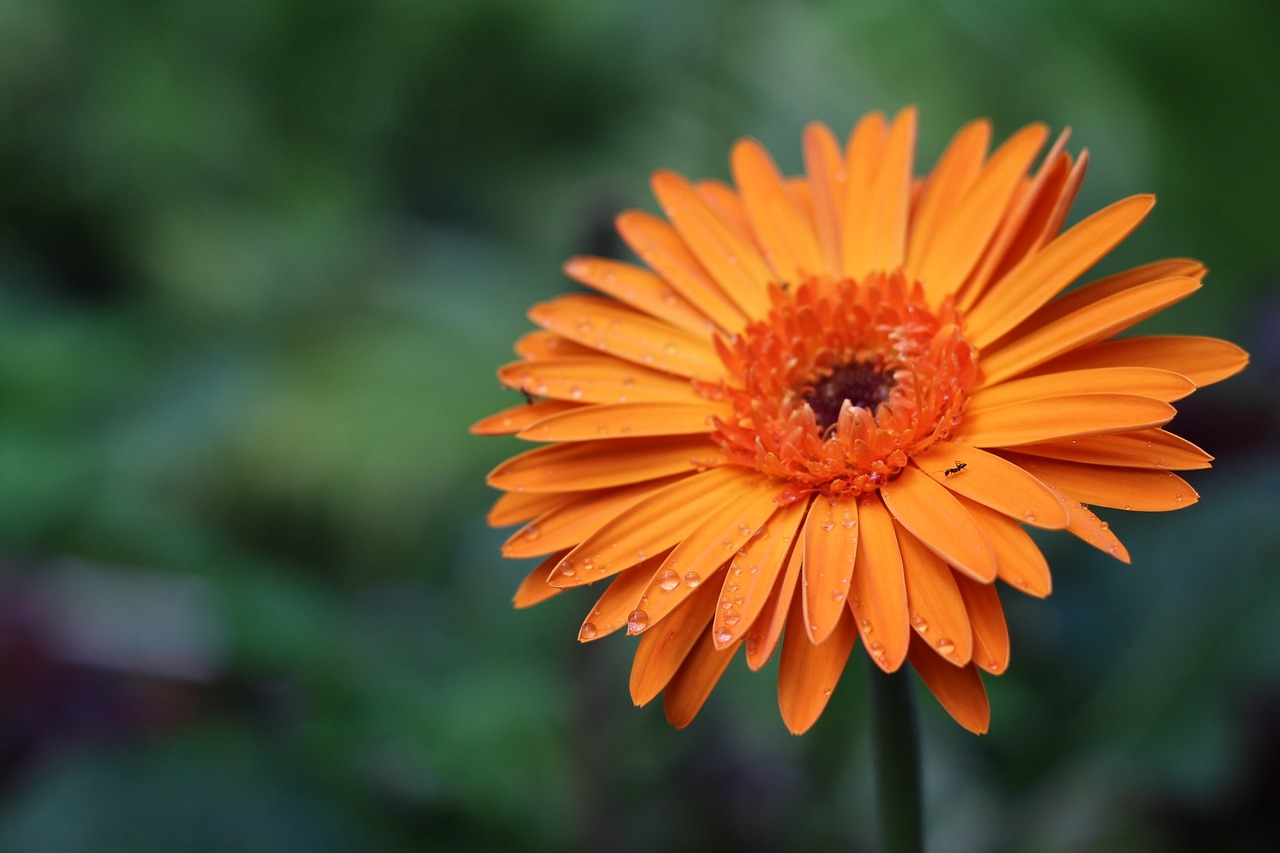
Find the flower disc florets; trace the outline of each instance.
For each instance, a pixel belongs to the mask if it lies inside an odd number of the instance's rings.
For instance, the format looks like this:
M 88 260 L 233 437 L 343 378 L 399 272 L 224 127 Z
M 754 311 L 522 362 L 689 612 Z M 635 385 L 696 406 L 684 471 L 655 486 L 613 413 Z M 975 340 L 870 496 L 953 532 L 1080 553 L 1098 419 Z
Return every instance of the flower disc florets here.
M 730 402 L 735 410 L 732 421 L 716 418 L 714 440 L 730 454 L 731 462 L 788 483 L 778 502 L 787 503 L 816 492 L 832 497 L 871 492 L 893 478 L 913 455 L 946 438 L 960 418 L 977 371 L 973 350 L 961 335 L 959 318 L 949 298 L 934 309 L 926 303 L 920 284 L 909 284 L 900 273 L 873 273 L 860 282 L 811 277 L 792 290 L 772 289 L 770 313 L 727 342 L 716 341 L 730 380 L 699 388 L 706 397 Z

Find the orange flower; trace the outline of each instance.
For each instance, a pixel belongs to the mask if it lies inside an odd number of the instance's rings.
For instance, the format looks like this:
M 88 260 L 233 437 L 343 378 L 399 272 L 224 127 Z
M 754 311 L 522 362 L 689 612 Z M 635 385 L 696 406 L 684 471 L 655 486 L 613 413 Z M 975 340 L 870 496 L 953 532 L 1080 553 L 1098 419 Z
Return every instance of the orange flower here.
M 505 492 L 488 516 L 494 526 L 526 522 L 502 547 L 506 557 L 546 557 L 519 588 L 514 603 L 526 607 L 569 588 L 611 579 L 578 633 L 586 642 L 622 629 L 641 636 L 631 675 L 632 699 L 643 705 L 665 691 L 666 716 L 677 727 L 688 725 L 741 645 L 753 671 L 769 659 L 783 634 L 778 689 L 782 718 L 793 733 L 806 731 L 822 712 L 858 637 L 877 666 L 894 672 L 908 659 L 950 715 L 971 732 L 986 731 L 990 712 L 979 670 L 1000 675 L 1008 665 L 1010 644 L 994 580 L 1039 597 L 1050 593 L 1049 567 L 1022 525 L 1065 530 L 1127 563 L 1125 546 L 1084 504 L 1147 511 L 1187 507 L 1198 495 L 1172 471 L 1208 467 L 1211 456 L 1162 428 L 1176 414 L 1171 402 L 1242 370 L 1248 355 L 1225 340 L 1183 336 L 1112 337 L 1198 289 L 1206 268 L 1191 259 L 1160 260 L 1063 292 L 1138 225 L 1155 202 L 1147 195 L 1124 199 L 1061 231 L 1088 161 L 1064 152 L 1065 132 L 1032 171 L 1049 131 L 1028 125 L 988 156 L 990 123 L 979 120 L 960 130 L 926 178 L 912 176 L 917 113 L 909 107 L 889 122 L 877 112 L 860 120 L 843 152 L 826 126 L 810 125 L 803 136 L 805 174 L 784 178 L 758 142 L 740 140 L 731 153 L 734 187 L 658 171 L 651 184 L 668 220 L 632 210 L 617 217 L 620 234 L 648 268 L 600 258 L 573 257 L 564 271 L 601 295 L 569 295 L 535 306 L 529 316 L 541 328 L 517 342 L 519 360 L 499 370 L 501 381 L 530 400 L 481 421 L 472 430 L 549 443 L 498 465 L 488 483 Z

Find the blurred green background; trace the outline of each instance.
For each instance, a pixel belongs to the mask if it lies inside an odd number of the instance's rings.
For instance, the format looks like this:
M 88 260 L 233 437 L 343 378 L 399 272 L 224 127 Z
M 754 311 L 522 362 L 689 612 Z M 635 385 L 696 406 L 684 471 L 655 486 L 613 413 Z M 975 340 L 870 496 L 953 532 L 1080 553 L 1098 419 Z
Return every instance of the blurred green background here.
M 645 184 L 654 167 L 725 178 L 731 141 L 753 134 L 796 172 L 802 124 L 821 118 L 843 135 L 864 111 L 921 106 L 921 169 L 965 120 L 990 115 L 1001 138 L 1033 119 L 1073 128 L 1072 151 L 1087 145 L 1094 160 L 1074 218 L 1133 192 L 1156 192 L 1161 204 L 1107 268 L 1181 254 L 1205 259 L 1212 271 L 1203 291 L 1145 328 L 1229 336 L 1254 353 L 1248 373 L 1186 400 L 1174 428 L 1218 456 L 1216 469 L 1190 475 L 1203 500 L 1177 516 L 1105 513 L 1135 557 L 1126 568 L 1067 536 L 1045 537 L 1057 588 L 1046 602 L 1005 595 L 1015 650 L 1009 675 L 989 680 L 992 734 L 974 739 L 921 695 L 931 850 L 1255 850 L 1280 837 L 1280 487 L 1275 384 L 1280 363 L 1280 175 L 1274 153 L 1280 130 L 1280 22 L 1272 2 L 767 2 L 449 0 L 0 0 L 0 851 L 802 850 L 875 846 L 862 656 L 856 656 L 823 719 L 802 739 L 787 735 L 775 709 L 774 668 L 752 678 L 738 661 L 688 731 L 669 730 L 658 707 L 632 709 L 626 686 L 632 639 L 579 647 L 574 635 L 593 596 L 573 593 L 518 614 L 508 600 L 529 566 L 501 560 L 482 476 L 518 443 L 467 435 L 470 422 L 519 400 L 495 382 L 530 304 L 570 288 L 557 269 L 571 253 L 619 253 L 610 220 L 623 207 L 654 209 Z

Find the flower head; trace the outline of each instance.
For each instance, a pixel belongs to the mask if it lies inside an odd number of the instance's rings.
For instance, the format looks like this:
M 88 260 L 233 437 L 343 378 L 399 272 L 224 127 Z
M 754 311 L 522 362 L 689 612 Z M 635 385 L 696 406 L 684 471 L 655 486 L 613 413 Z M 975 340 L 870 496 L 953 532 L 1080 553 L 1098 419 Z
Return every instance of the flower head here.
M 472 430 L 546 443 L 498 465 L 488 482 L 505 492 L 488 517 L 495 526 L 524 522 L 502 549 L 508 557 L 545 557 L 515 594 L 524 607 L 573 587 L 608 581 L 578 633 L 585 642 L 619 631 L 641 635 L 631 675 L 632 698 L 641 705 L 664 693 L 667 716 L 678 727 L 690 722 L 739 648 L 755 671 L 781 646 L 778 691 L 783 720 L 797 734 L 818 719 L 858 639 L 877 666 L 894 672 L 908 660 L 953 718 L 973 732 L 986 731 L 990 712 L 979 671 L 999 675 L 1008 667 L 1009 641 L 995 580 L 1037 597 L 1050 593 L 1050 570 L 1023 525 L 1064 530 L 1126 562 L 1124 545 L 1086 505 L 1137 510 L 1177 510 L 1198 497 L 1174 471 L 1207 467 L 1212 457 L 1164 429 L 1179 398 L 1242 370 L 1248 356 L 1225 340 L 1179 336 L 1113 337 L 1198 289 L 1206 268 L 1192 260 L 1162 260 L 1066 290 L 1138 225 L 1155 203 L 1149 195 L 1124 199 L 1062 230 L 1088 161 L 1065 152 L 1065 133 L 1033 167 L 1049 136 L 1043 125 L 1026 126 L 989 155 L 990 125 L 980 120 L 962 128 L 926 177 L 913 175 L 916 112 L 906 108 L 890 122 L 877 112 L 860 120 L 844 149 L 822 124 L 805 129 L 803 175 L 784 178 L 759 143 L 743 139 L 731 151 L 735 187 L 658 171 L 651 182 L 667 220 L 634 210 L 618 216 L 617 229 L 645 266 L 586 256 L 569 260 L 566 274 L 601 295 L 566 295 L 530 310 L 539 330 L 522 337 L 499 378 L 529 400 L 479 422 Z

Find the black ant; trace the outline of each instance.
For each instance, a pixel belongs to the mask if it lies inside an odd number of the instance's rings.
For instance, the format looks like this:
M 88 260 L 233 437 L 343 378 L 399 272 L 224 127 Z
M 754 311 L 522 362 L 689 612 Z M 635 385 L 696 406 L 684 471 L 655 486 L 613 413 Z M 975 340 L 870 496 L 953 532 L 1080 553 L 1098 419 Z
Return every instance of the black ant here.
M 524 397 L 528 405 L 532 405 L 535 403 L 535 399 L 532 394 L 528 391 L 522 388 L 520 389 L 521 393 Z
M 944 476 L 948 477 L 954 474 L 957 474 L 967 467 L 967 463 L 957 460 L 955 467 L 944 470 Z

